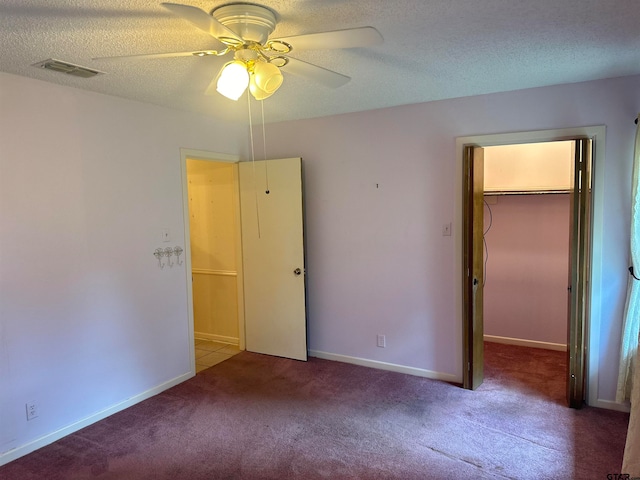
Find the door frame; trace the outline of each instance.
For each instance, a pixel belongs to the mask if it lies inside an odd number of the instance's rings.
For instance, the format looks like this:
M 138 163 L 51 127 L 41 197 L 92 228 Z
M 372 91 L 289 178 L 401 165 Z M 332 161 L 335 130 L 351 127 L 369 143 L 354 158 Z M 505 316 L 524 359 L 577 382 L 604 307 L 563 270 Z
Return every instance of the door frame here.
M 187 292 L 188 330 L 191 369 L 191 373 L 195 375 L 196 367 L 195 363 L 193 289 L 193 285 L 190 244 L 190 222 L 187 169 L 187 160 L 190 159 L 235 164 L 234 173 L 235 185 L 236 219 L 236 249 L 238 316 L 238 346 L 240 350 L 245 350 L 245 326 L 242 253 L 238 174 L 237 164 L 241 161 L 239 156 L 185 148 L 180 148 L 182 187 L 182 197 L 184 228 L 184 258 Z
M 500 145 L 519 144 L 573 140 L 580 137 L 593 138 L 591 238 L 591 274 L 589 278 L 591 286 L 591 292 L 585 328 L 585 344 L 587 352 L 585 362 L 586 377 L 585 386 L 587 394 L 586 401 L 587 405 L 611 408 L 609 402 L 598 400 L 598 363 L 601 317 L 603 218 L 603 182 L 606 126 L 589 126 L 570 128 L 522 132 L 469 136 L 456 138 L 456 152 L 454 206 L 454 234 L 456 278 L 455 287 L 455 309 L 461 347 L 458 352 L 459 369 L 462 379 L 466 378 L 464 367 L 468 349 L 463 336 L 465 321 L 463 314 L 463 287 L 464 283 L 463 258 L 464 187 L 463 182 L 464 147 L 470 145 L 485 147 Z

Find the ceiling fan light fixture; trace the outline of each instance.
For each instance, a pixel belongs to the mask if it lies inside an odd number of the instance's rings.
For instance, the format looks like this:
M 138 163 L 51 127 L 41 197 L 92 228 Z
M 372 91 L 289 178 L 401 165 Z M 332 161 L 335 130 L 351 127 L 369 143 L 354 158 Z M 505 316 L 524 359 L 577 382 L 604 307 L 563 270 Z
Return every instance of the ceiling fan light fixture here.
M 233 53 L 234 60 L 224 65 L 205 90 L 205 95 L 213 95 L 217 92 L 236 102 L 249 86 L 251 95 L 260 100 L 271 96 L 283 83 L 281 68 L 287 67 L 286 72 L 313 80 L 330 88 L 338 88 L 349 81 L 350 77 L 314 64 L 288 56 L 289 52 L 300 50 L 358 48 L 381 44 L 384 37 L 373 27 L 361 27 L 269 39 L 280 19 L 280 14 L 268 7 L 250 2 L 233 1 L 216 7 L 209 14 L 198 7 L 167 2 L 161 3 L 164 8 L 227 46 L 221 50 L 203 50 L 187 52 L 138 54 L 115 57 L 100 57 L 93 60 L 120 58 L 132 59 L 155 58 L 222 56 Z M 100 72 L 53 60 L 48 60 L 34 65 L 79 76 L 92 76 Z
M 255 81 L 256 86 L 262 90 L 270 94 L 274 93 L 281 85 L 283 81 L 283 76 L 280 70 L 277 66 L 270 63 L 261 61 L 255 64 L 253 77 Z
M 249 74 L 246 66 L 243 62 L 236 60 L 228 63 L 222 68 L 218 78 L 216 90 L 224 96 L 232 100 L 237 101 L 244 92 L 249 84 Z

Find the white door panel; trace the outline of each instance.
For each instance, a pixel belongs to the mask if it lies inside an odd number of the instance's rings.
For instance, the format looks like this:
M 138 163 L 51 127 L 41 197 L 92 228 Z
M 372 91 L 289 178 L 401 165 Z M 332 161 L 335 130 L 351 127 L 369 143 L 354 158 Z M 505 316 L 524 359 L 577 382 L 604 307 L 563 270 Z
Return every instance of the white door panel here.
M 244 282 L 245 319 L 246 350 L 254 352 L 302 360 L 307 360 L 303 230 L 301 158 L 249 162 L 240 162 L 239 172 Z

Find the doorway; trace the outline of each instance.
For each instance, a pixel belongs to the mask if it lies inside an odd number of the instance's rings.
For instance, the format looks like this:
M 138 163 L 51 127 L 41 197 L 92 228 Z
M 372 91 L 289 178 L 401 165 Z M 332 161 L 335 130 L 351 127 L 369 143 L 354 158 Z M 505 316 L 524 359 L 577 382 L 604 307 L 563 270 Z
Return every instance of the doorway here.
M 471 244 L 465 249 L 464 228 L 464 198 L 465 182 L 468 190 L 472 184 L 464 181 L 464 157 L 465 145 L 484 147 L 525 143 L 554 142 L 586 137 L 592 139 L 595 152 L 594 157 L 601 158 L 604 152 L 604 127 L 585 127 L 585 128 L 467 137 L 457 139 L 458 157 L 457 169 L 460 175 L 456 185 L 458 191 L 456 208 L 459 230 L 455 240 L 460 249 L 458 257 L 461 275 L 460 286 L 457 295 L 460 302 L 461 334 L 463 342 L 461 355 L 462 359 L 463 383 L 466 388 L 476 388 L 482 380 L 483 342 L 483 333 L 482 317 L 483 305 L 482 284 L 477 278 L 483 279 L 483 245 L 475 245 L 477 251 L 470 250 Z M 594 356 L 598 349 L 590 348 L 598 343 L 599 309 L 599 284 L 600 274 L 599 261 L 601 254 L 602 199 L 598 197 L 598 170 L 599 162 L 595 162 L 593 197 L 593 211 L 586 212 L 591 222 L 593 235 L 584 235 L 592 240 L 591 254 L 584 257 L 582 265 L 592 264 L 593 268 L 583 273 L 588 282 L 582 285 L 586 292 L 591 285 L 593 294 L 590 300 L 586 297 L 579 300 L 584 306 L 585 330 L 577 332 L 584 335 L 584 349 L 570 352 L 574 359 L 583 355 L 587 374 L 584 381 L 588 394 L 586 400 L 588 404 L 597 404 L 597 360 Z M 480 194 L 476 196 L 477 208 L 484 208 L 484 181 L 482 174 L 476 175 L 471 174 L 479 184 L 476 189 Z M 468 262 L 472 258 L 481 259 L 478 265 L 472 265 Z M 571 351 L 571 343 L 578 343 L 571 333 L 568 343 Z M 481 222 L 477 227 L 481 240 L 483 227 Z M 469 274 L 474 267 L 478 267 L 478 273 L 474 272 L 473 279 Z M 573 390 L 574 395 L 582 397 L 582 390 Z M 470 200 L 465 209 L 474 208 Z M 586 222 L 582 222 L 577 228 L 584 228 Z M 587 250 L 578 249 L 581 253 L 586 255 Z M 582 377 L 582 373 L 578 372 L 577 379 Z M 578 304 L 573 300 L 574 307 Z
M 237 349 L 302 360 L 307 356 L 306 317 L 302 185 L 302 158 L 292 158 L 240 163 L 237 156 L 181 148 L 181 161 L 183 192 L 183 207 L 185 227 L 185 259 L 187 291 L 188 324 L 192 365 L 192 372 L 196 371 L 194 344 L 196 335 L 194 313 L 194 291 L 199 288 L 195 279 L 196 274 L 225 277 L 226 290 L 222 287 L 207 296 L 236 297 L 237 317 L 237 330 L 229 322 L 227 332 L 222 334 L 222 339 L 233 342 L 237 333 Z M 233 185 L 226 186 L 227 204 L 233 204 L 234 214 L 224 214 L 236 218 L 235 241 L 226 240 L 227 251 L 235 244 L 235 269 L 220 263 L 206 264 L 204 268 L 192 264 L 188 174 L 187 165 L 190 159 L 212 165 L 218 163 L 219 170 L 234 178 Z M 226 310 L 232 310 L 233 298 L 226 298 Z M 205 202 L 216 201 L 206 197 Z M 234 277 L 236 288 L 233 292 Z
M 573 161 L 572 142 L 563 141 L 486 147 L 484 161 L 484 266 L 483 279 L 484 337 L 485 341 L 552 350 L 566 351 L 567 337 L 567 283 L 569 263 L 570 224 L 570 187 L 571 165 Z
M 485 381 L 501 388 L 526 389 L 553 402 L 565 403 L 566 360 L 568 327 L 567 281 L 569 273 L 570 217 L 570 186 L 571 166 L 574 160 L 571 141 L 484 147 L 484 155 L 483 310 L 484 365 Z
M 243 301 L 242 264 L 238 193 L 238 167 L 233 158 L 206 156 L 195 151 L 184 157 L 184 170 L 186 181 L 188 230 L 189 236 L 187 255 L 188 270 L 191 274 L 191 307 L 193 311 L 193 341 L 196 373 L 228 359 L 244 349 L 242 314 Z

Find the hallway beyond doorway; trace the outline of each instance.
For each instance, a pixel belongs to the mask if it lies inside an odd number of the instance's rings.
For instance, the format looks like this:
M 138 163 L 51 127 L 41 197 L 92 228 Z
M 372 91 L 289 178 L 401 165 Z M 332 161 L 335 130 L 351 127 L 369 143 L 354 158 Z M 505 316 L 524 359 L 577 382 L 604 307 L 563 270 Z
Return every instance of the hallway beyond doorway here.
M 240 352 L 239 346 L 220 342 L 199 339 L 195 339 L 195 351 L 196 373 L 198 373 L 217 364 L 229 359 Z

